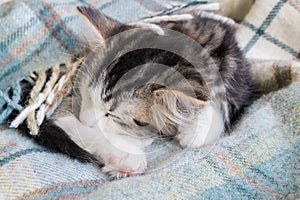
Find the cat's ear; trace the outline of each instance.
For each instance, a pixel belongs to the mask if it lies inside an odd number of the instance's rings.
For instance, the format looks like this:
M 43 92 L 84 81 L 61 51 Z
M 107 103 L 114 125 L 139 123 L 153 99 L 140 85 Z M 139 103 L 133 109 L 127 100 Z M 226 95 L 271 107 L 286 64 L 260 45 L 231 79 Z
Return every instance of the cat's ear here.
M 173 129 L 178 125 L 186 124 L 185 120 L 192 120 L 199 112 L 202 109 L 209 104 L 209 101 L 200 100 L 184 92 L 167 88 L 161 88 L 153 92 L 152 100 L 152 104 L 150 107 L 150 111 L 151 121 L 153 121 L 161 132 L 162 134 L 167 135 L 173 134 L 176 129 Z
M 103 41 L 108 38 L 127 29 L 129 27 L 128 26 L 117 21 L 104 15 L 94 8 L 81 6 L 76 8 L 90 26 L 93 30 L 93 31 L 97 33 L 99 38 L 97 39 Z
M 176 106 L 176 105 L 180 106 L 180 104 L 185 105 L 184 107 L 188 106 L 188 104 L 196 109 L 200 108 L 209 103 L 209 97 L 202 93 L 206 93 L 205 92 L 198 89 L 198 90 L 189 91 L 185 91 L 181 89 L 175 89 L 166 87 L 160 84 L 152 83 L 145 86 L 143 86 L 139 91 L 142 95 L 143 96 L 147 96 L 148 100 L 148 102 L 153 102 L 154 104 L 158 103 L 162 103 L 166 105 L 172 106 Z M 146 94 L 152 94 L 150 95 L 144 95 Z
M 170 105 L 167 107 L 171 107 L 176 106 L 179 108 L 181 107 L 186 109 L 188 107 L 196 109 L 200 109 L 210 101 L 206 100 L 202 100 L 196 97 L 196 95 L 191 95 L 186 92 L 177 90 L 175 90 L 168 88 L 163 88 L 153 91 L 153 96 L 155 100 L 155 101 L 165 103 L 163 104 Z

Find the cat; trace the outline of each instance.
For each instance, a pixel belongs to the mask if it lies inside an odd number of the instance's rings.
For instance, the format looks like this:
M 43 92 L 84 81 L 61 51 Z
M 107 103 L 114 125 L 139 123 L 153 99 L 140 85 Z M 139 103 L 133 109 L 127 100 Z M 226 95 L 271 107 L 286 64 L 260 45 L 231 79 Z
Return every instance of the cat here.
M 174 137 L 182 148 L 197 148 L 214 142 L 229 129 L 233 123 L 248 104 L 253 94 L 253 89 L 249 73 L 249 66 L 235 39 L 235 28 L 230 21 L 223 20 L 217 15 L 206 12 L 176 14 L 147 18 L 128 24 L 123 24 L 104 15 L 91 7 L 78 7 L 78 10 L 90 28 L 89 32 L 93 32 L 94 38 L 88 38 L 91 50 L 81 66 L 72 92 L 66 96 L 61 104 L 50 118 L 42 124 L 39 135 L 34 138 L 36 142 L 53 150 L 59 151 L 84 162 L 93 162 L 99 164 L 104 172 L 113 178 L 132 176 L 144 173 L 147 168 L 147 163 L 144 148 L 152 144 L 154 137 Z

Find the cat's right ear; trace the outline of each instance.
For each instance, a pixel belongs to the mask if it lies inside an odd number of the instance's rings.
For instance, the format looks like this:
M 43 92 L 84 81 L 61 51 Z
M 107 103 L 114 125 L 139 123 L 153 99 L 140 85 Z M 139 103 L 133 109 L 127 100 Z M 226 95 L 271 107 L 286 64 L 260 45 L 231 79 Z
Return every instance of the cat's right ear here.
M 90 7 L 81 6 L 76 8 L 78 10 L 80 14 L 89 26 L 93 32 L 97 35 L 97 42 L 101 42 L 110 37 L 123 31 L 127 30 L 130 27 L 117 21 L 111 18 L 106 16 L 95 9 Z M 88 37 L 89 41 L 92 39 Z

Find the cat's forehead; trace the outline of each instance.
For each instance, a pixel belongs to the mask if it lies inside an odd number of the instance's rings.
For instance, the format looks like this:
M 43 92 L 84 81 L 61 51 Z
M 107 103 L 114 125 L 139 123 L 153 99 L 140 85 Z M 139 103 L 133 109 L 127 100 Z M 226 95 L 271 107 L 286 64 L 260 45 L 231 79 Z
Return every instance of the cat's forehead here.
M 100 70 L 95 73 L 94 77 L 89 80 L 89 91 L 95 93 L 97 102 L 99 100 L 106 104 L 106 109 L 113 111 L 121 105 L 127 108 L 135 109 L 139 99 L 145 99 L 149 98 L 154 90 L 164 87 L 187 91 L 190 90 L 191 94 L 205 100 L 209 97 L 205 87 L 201 84 L 203 80 L 198 72 L 189 63 L 178 56 L 162 50 L 150 49 L 139 50 L 133 51 L 116 60 L 103 72 Z M 185 78 L 187 75 L 191 77 L 188 82 Z M 162 63 L 164 64 L 157 64 L 154 62 Z
M 129 92 L 125 92 L 118 96 L 113 96 L 105 101 L 104 102 L 102 98 L 102 101 L 109 112 L 117 112 L 130 110 L 134 110 L 141 101 L 142 100 L 133 97 L 132 94 L 128 93 Z

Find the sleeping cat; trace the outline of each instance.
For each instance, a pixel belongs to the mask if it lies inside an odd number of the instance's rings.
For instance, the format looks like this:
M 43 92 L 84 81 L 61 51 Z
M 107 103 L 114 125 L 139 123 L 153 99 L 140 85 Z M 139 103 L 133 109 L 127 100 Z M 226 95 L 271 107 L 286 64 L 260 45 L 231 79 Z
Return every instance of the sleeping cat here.
M 136 175 L 145 172 L 147 164 L 144 148 L 152 143 L 155 137 L 174 137 L 182 148 L 197 148 L 211 143 L 217 140 L 232 123 L 248 103 L 252 93 L 252 86 L 249 76 L 248 65 L 235 39 L 235 28 L 229 21 L 223 20 L 216 15 L 204 12 L 162 16 L 145 19 L 131 24 L 123 24 L 105 16 L 94 9 L 89 7 L 79 7 L 78 9 L 82 16 L 90 26 L 91 32 L 95 33 L 95 38 L 89 39 L 92 50 L 85 59 L 77 75 L 72 93 L 65 97 L 62 103 L 52 116 L 42 124 L 39 134 L 35 139 L 38 143 L 51 149 L 59 151 L 85 162 L 94 162 L 103 166 L 102 170 L 111 176 L 117 178 Z

